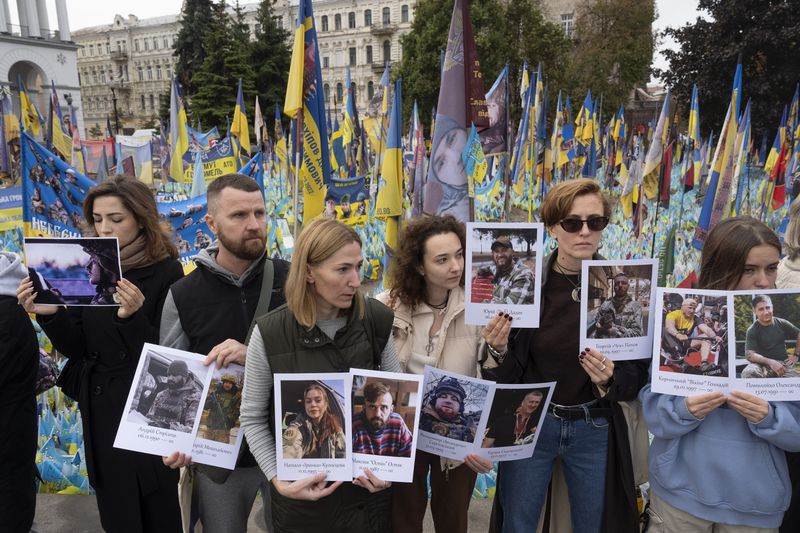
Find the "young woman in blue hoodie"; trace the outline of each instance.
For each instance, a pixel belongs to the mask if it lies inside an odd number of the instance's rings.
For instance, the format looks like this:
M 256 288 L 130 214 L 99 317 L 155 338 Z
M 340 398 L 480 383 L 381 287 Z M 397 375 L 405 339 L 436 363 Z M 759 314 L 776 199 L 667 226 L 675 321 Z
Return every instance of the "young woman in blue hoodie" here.
M 784 451 L 800 451 L 800 402 L 770 402 L 742 391 L 705 393 L 688 398 L 654 393 L 648 384 L 640 393 L 647 425 L 654 437 L 649 453 L 651 498 L 649 532 L 717 532 L 744 533 L 777 531 L 791 496 L 791 486 Z M 767 226 L 750 217 L 735 217 L 719 222 L 707 236 L 701 259 L 699 286 L 704 289 L 731 290 L 774 289 L 781 248 L 779 239 Z

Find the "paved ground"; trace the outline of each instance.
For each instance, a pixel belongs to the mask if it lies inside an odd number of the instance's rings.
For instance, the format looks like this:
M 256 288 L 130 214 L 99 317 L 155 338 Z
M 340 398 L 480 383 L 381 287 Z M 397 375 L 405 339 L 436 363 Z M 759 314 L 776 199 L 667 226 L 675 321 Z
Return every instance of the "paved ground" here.
M 102 533 L 94 496 L 39 494 L 37 498 L 37 510 L 33 533 Z M 484 499 L 478 500 L 473 499 L 469 512 L 470 526 L 470 533 L 485 533 L 488 528 L 488 524 L 491 508 L 491 500 Z M 248 532 L 257 533 L 266 531 L 260 511 L 261 507 L 260 498 L 257 498 L 255 507 L 249 522 Z M 429 512 L 424 527 L 424 532 L 434 532 L 433 524 Z

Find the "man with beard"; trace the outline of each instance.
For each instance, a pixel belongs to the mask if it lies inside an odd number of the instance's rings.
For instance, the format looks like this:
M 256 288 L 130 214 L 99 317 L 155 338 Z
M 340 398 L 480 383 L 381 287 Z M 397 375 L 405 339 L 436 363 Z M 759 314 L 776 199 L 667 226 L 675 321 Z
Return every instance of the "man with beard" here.
M 423 406 L 420 418 L 419 429 L 448 438 L 466 442 L 473 442 L 475 438 L 477 422 L 472 416 L 464 415 L 464 404 L 466 397 L 466 392 L 456 378 L 446 377 L 437 384 L 427 404 Z
M 214 390 L 209 392 L 205 407 L 209 411 L 206 422 L 206 427 L 203 438 L 229 444 L 231 435 L 231 429 L 238 423 L 241 400 L 241 392 L 236 383 L 236 379 L 231 373 L 225 373 Z
M 493 289 L 491 302 L 486 303 L 519 305 L 517 304 L 534 304 L 534 276 L 532 270 L 523 264 L 519 258 L 515 258 L 512 242 L 510 236 L 499 236 L 493 242 L 491 248 L 494 265 L 480 268 L 477 272 L 478 276 L 492 276 Z
M 167 372 L 167 388 L 158 393 L 147 415 L 150 420 L 148 425 L 156 427 L 165 428 L 183 432 L 191 432 L 199 405 L 199 401 L 201 392 L 195 384 L 189 371 L 186 362 L 182 360 L 175 360 L 170 363 Z
M 413 437 L 401 415 L 395 412 L 392 397 L 388 387 L 384 383 L 378 382 L 368 383 L 364 388 L 364 410 L 356 414 L 353 418 L 353 453 L 400 457 L 410 457 Z
M 246 345 L 254 318 L 285 303 L 283 289 L 289 265 L 286 261 L 269 259 L 266 255 L 266 209 L 259 187 L 252 178 L 239 174 L 229 174 L 212 181 L 207 190 L 208 212 L 204 220 L 217 239 L 212 245 L 201 251 L 195 259 L 198 268 L 172 286 L 165 300 L 160 328 L 160 345 L 206 354 L 206 364 L 216 364 L 218 368 L 227 367 L 232 363 L 245 365 Z M 270 486 L 245 443 L 233 472 L 198 464 L 195 481 L 199 497 L 199 516 L 206 530 L 217 532 L 246 532 L 248 518 L 256 493 L 260 489 L 264 499 L 265 521 L 271 532 Z M 175 468 L 191 464 L 191 456 L 177 452 L 164 459 L 165 464 Z
M 614 276 L 613 281 L 614 295 L 603 303 L 610 302 L 614 310 L 614 320 L 610 324 L 606 321 L 597 320 L 597 330 L 594 335 L 595 338 L 624 338 L 639 337 L 644 335 L 642 306 L 628 294 L 629 286 L 629 277 L 623 272 L 619 272 Z

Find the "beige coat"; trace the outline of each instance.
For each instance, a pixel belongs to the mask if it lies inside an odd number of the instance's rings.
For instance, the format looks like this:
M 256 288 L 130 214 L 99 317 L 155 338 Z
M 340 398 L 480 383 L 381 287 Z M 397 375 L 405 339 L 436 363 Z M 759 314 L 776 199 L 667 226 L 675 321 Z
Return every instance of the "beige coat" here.
M 779 288 L 795 288 L 800 287 L 800 258 L 797 258 L 791 261 L 787 256 L 780 261 L 778 268 L 778 274 L 776 282 L 776 286 Z
M 433 367 L 471 377 L 478 376 L 480 354 L 485 350 L 481 334 L 482 326 L 465 325 L 465 291 L 460 287 L 451 291 L 439 335 L 431 351 Z M 428 332 L 423 324 L 430 322 L 432 313 L 436 311 L 424 304 L 418 305 L 414 309 L 397 301 L 391 301 L 388 290 L 378 295 L 377 299 L 389 307 L 394 311 L 393 334 L 400 364 L 405 373 L 423 374 L 425 362 L 420 356 L 414 354 L 412 349 L 415 334 L 428 337 Z M 462 462 L 441 458 L 442 470 L 456 468 Z M 492 364 L 494 359 L 489 356 L 487 363 Z

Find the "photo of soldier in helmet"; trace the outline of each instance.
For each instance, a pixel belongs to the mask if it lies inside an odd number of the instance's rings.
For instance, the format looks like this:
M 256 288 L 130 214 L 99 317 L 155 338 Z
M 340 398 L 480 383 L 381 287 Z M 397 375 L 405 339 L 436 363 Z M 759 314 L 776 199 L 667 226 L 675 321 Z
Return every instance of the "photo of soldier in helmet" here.
M 468 396 L 467 389 L 474 385 L 469 381 L 460 382 L 457 378 L 444 376 L 438 380 L 433 380 L 425 394 L 425 401 L 421 411 L 419 429 L 431 433 L 447 438 L 465 442 L 474 442 L 481 411 L 471 412 L 467 410 Z
M 234 444 L 238 433 L 243 375 L 243 368 L 238 373 L 230 368 L 221 368 L 213 375 L 207 398 L 204 406 L 200 425 L 198 431 L 198 437 L 226 444 Z

